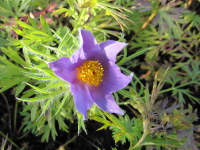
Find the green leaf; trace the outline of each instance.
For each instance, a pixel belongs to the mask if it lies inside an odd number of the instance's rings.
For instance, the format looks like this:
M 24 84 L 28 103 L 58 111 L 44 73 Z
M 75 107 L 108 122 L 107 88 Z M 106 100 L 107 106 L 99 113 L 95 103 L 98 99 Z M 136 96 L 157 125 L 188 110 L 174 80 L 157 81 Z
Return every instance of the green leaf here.
M 63 97 L 62 101 L 57 110 L 53 117 L 55 117 L 60 111 L 62 107 L 63 109 L 63 105 L 67 102 L 65 101 L 69 100 L 70 90 L 69 92 L 65 94 L 64 99 Z
M 83 115 L 79 113 L 77 113 L 78 121 L 78 133 L 79 135 L 82 128 L 87 135 L 87 129 L 86 131 L 85 124 L 83 119 Z
M 44 115 L 48 108 L 50 104 L 51 101 L 52 103 L 53 98 L 50 98 L 50 99 L 46 101 L 45 105 L 42 107 L 42 111 L 39 117 L 38 117 L 36 121 L 37 121 L 42 117 L 40 116 Z
M 56 10 L 51 14 L 53 15 L 57 14 L 61 14 L 69 11 L 69 9 L 65 8 L 60 8 Z
M 44 56 L 48 58 L 56 59 L 56 57 L 52 55 L 47 54 L 35 49 L 35 48 L 32 47 L 26 44 L 22 41 L 21 40 L 21 44 L 25 46 L 27 49 L 28 50 L 35 53 L 36 54 L 40 54 L 38 55 Z
M 22 59 L 18 54 L 18 53 L 11 48 L 9 47 L 10 48 L 5 49 L 7 48 L 1 48 L 1 49 L 9 58 L 13 60 L 17 63 L 22 65 L 26 67 L 27 66 L 29 66 L 29 64 Z
M 35 28 L 21 21 L 17 21 L 17 22 L 19 25 L 20 26 L 27 29 L 35 30 Z
M 144 49 L 144 50 L 137 51 L 137 52 L 123 59 L 118 63 L 116 64 L 121 65 L 131 60 L 132 59 L 133 59 L 147 52 L 148 49 Z
M 35 86 L 28 83 L 25 83 L 40 93 L 47 94 L 51 94 L 51 92 L 47 91 Z
M 66 92 L 66 89 L 63 89 L 58 91 L 52 92 L 50 93 L 52 94 L 40 96 L 37 96 L 33 98 L 17 98 L 18 100 L 30 102 L 35 102 L 45 100 L 49 98 L 54 97 L 58 95 L 64 93 L 62 92 Z

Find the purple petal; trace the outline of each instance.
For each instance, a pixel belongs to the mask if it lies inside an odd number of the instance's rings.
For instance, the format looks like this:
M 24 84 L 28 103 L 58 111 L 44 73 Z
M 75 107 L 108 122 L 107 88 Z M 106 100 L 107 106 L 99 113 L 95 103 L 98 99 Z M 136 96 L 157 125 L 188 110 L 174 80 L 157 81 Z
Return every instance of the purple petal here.
M 115 101 L 111 93 L 110 94 L 106 94 L 95 90 L 92 88 L 90 90 L 90 94 L 92 99 L 100 109 L 109 113 L 114 113 L 122 115 L 124 114 L 124 112 L 118 105 Z
M 63 57 L 53 62 L 51 62 L 49 63 L 49 67 L 53 70 L 56 75 L 64 80 L 65 80 L 70 83 L 73 83 L 76 79 L 76 73 L 75 66 L 70 62 L 70 58 L 66 57 Z
M 95 39 L 93 34 L 90 32 L 85 30 L 81 30 L 79 31 L 80 35 L 80 39 L 81 45 L 83 49 L 83 50 L 85 53 L 87 58 L 89 59 L 96 55 L 95 53 L 100 51 L 101 50 L 99 46 L 99 45 Z
M 81 115 L 82 113 L 85 121 L 87 118 L 87 110 L 92 106 L 93 102 L 91 101 L 91 97 L 89 92 L 88 91 L 88 87 L 86 85 L 80 84 L 71 84 L 70 89 L 71 87 L 71 91 L 73 95 L 74 101 L 75 106 L 79 113 L 80 111 Z
M 81 61 L 82 60 L 88 59 L 86 57 L 86 55 L 81 47 L 80 49 L 76 50 L 73 54 L 73 55 L 70 59 L 71 62 L 75 64 Z
M 124 88 L 125 87 L 129 84 L 132 79 L 132 76 L 127 76 L 121 73 L 120 68 L 114 63 L 110 61 L 110 62 L 105 63 L 103 67 L 104 67 L 104 71 L 103 82 L 97 87 L 96 88 L 100 90 L 104 91 L 108 93 L 112 93 Z
M 110 61 L 115 62 L 116 62 L 116 57 L 119 52 L 126 46 L 129 44 L 120 42 L 117 41 L 109 40 L 104 42 L 103 42 L 99 44 L 101 48 L 101 49 L 105 51 L 106 55 Z

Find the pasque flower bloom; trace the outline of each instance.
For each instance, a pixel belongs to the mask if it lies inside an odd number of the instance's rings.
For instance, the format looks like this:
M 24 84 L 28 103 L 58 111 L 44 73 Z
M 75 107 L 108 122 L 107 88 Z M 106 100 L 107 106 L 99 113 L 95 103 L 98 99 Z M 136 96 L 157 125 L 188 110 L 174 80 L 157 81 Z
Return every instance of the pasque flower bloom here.
M 84 30 L 80 30 L 80 34 L 81 46 L 79 50 L 75 51 L 71 58 L 63 57 L 53 62 L 49 63 L 49 66 L 54 72 L 57 76 L 70 83 L 70 88 L 74 98 L 74 103 L 77 110 L 83 115 L 85 120 L 87 117 L 87 110 L 94 104 L 104 111 L 111 113 L 124 114 L 123 110 L 118 106 L 113 97 L 112 93 L 117 91 L 127 86 L 131 80 L 132 76 L 126 76 L 122 74 L 119 68 L 115 63 L 116 59 L 116 55 L 128 44 L 111 40 L 106 41 L 99 44 L 96 41 L 92 33 L 88 31 Z

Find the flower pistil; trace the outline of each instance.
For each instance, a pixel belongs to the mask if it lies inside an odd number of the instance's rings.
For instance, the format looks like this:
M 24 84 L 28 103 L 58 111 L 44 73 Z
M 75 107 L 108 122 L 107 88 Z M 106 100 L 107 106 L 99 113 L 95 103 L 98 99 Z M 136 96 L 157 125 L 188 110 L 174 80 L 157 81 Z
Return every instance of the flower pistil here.
M 99 61 L 94 61 L 88 60 L 90 61 L 85 61 L 81 66 L 77 68 L 77 77 L 79 80 L 84 82 L 88 84 L 88 85 L 92 85 L 97 86 L 102 82 L 103 74 L 104 76 L 104 71 L 103 67 L 100 63 Z

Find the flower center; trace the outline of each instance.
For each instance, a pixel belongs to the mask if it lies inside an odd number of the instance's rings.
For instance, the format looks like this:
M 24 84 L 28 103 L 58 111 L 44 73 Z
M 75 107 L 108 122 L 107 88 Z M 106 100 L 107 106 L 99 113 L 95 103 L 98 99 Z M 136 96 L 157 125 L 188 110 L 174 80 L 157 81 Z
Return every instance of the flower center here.
M 102 78 L 104 74 L 103 75 L 104 71 L 104 70 L 102 66 L 99 62 L 100 61 L 86 61 L 78 68 L 77 69 L 77 77 L 79 80 L 84 82 L 90 85 L 98 86 L 102 81 Z

